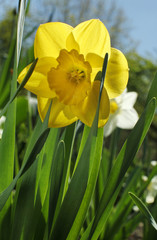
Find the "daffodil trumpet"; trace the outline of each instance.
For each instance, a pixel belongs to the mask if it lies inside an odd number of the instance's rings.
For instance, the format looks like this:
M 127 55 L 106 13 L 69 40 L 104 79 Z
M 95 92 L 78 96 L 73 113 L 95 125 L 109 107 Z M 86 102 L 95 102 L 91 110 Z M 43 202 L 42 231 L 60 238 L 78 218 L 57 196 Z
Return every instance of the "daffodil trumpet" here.
M 102 69 L 105 54 L 108 53 L 108 64 L 105 79 L 102 90 L 102 94 L 100 103 L 98 127 L 103 127 L 109 118 L 110 108 L 110 99 L 114 98 L 121 94 L 127 85 L 128 77 L 128 65 L 125 57 L 122 52 L 114 48 L 111 48 L 109 33 L 103 23 L 97 19 L 92 19 L 81 23 L 74 28 L 67 24 L 59 22 L 53 22 L 40 25 L 35 36 L 34 47 L 34 57 L 39 59 L 33 72 L 25 86 L 26 89 L 37 95 L 38 103 L 38 109 L 42 122 L 44 119 L 52 99 L 52 103 L 49 120 L 49 127 L 64 127 L 74 122 L 78 119 L 88 126 L 91 126 L 95 115 L 98 101 L 100 85 L 98 74 Z M 21 83 L 30 66 L 29 64 L 20 74 L 18 78 L 19 83 Z

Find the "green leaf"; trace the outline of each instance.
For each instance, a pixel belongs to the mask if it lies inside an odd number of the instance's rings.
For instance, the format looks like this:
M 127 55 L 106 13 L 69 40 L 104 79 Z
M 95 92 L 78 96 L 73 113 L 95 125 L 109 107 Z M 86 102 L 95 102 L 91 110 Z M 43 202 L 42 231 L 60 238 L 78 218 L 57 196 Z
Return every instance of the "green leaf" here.
M 102 150 L 103 144 L 103 128 L 99 128 L 97 134 L 97 136 L 94 141 L 91 147 L 90 162 L 89 174 L 87 187 L 80 207 L 74 222 L 67 239 L 77 239 L 80 232 L 81 228 L 83 224 L 88 210 L 92 197 L 96 184 L 101 161 Z M 84 159 L 85 161 L 87 160 L 85 159 Z
M 131 235 L 131 223 L 127 223 L 128 215 L 131 214 L 133 206 L 132 200 L 128 197 L 130 196 L 127 197 L 129 191 L 135 191 L 135 189 L 137 189 L 138 195 L 141 196 L 144 192 L 148 186 L 151 180 L 157 173 L 157 166 L 155 167 L 154 167 L 148 177 L 148 179 L 146 182 L 140 183 L 142 182 L 139 183 L 139 181 L 142 175 L 139 172 L 139 170 L 133 170 L 133 175 L 131 175 L 131 181 L 129 181 L 129 183 L 126 187 L 123 194 L 115 208 L 114 212 L 110 215 L 109 220 L 109 228 L 106 232 L 106 233 L 105 237 L 110 238 L 108 239 L 113 238 L 114 235 L 115 237 L 115 232 L 117 233 L 121 229 L 122 225 L 127 229 L 129 224 L 130 233 Z M 136 185 L 139 184 L 141 184 L 141 186 L 140 190 L 139 187 Z M 135 217 L 136 219 L 136 215 L 132 217 L 133 222 L 134 222 L 133 218 Z M 131 186 L 132 184 L 132 188 Z M 134 184 L 134 188 L 133 186 Z
M 21 96 L 17 98 L 17 104 L 16 119 L 16 124 L 17 126 L 22 123 L 22 122 L 27 121 L 28 113 L 28 100 L 25 96 Z
M 11 182 L 13 178 L 14 166 L 14 157 L 15 151 L 14 153 L 15 147 L 15 136 L 16 116 L 16 101 L 9 105 L 6 117 L 6 121 L 4 127 L 2 140 L 0 142 L 0 186 L 0 192 L 2 192 Z
M 142 200 L 137 197 L 134 193 L 130 192 L 129 193 L 129 194 L 134 203 L 135 203 L 143 214 L 155 229 L 157 230 L 157 224 L 152 215 L 146 206 L 142 201 Z
M 51 176 L 50 181 L 51 181 L 50 185 L 49 204 L 49 214 L 48 218 L 49 232 L 50 233 L 53 221 L 54 216 L 56 211 L 56 208 L 60 191 L 61 190 L 61 186 L 63 174 L 64 165 L 65 155 L 65 145 L 63 141 L 61 140 L 58 145 L 56 153 L 52 162 L 51 171 Z M 60 203 L 61 205 L 61 200 Z
M 125 181 L 126 186 L 116 206 L 114 206 L 114 212 L 110 215 L 109 220 L 109 226 L 106 232 L 105 233 L 105 238 L 110 239 L 112 239 L 117 233 L 121 227 L 123 225 L 126 223 L 129 213 L 132 209 L 132 204 L 130 203 L 130 199 L 128 195 L 128 192 L 134 190 L 137 186 L 138 181 L 139 183 L 139 177 L 141 180 L 141 169 L 138 167 L 137 167 L 131 171 L 129 178 L 128 176 L 126 183 Z
M 38 161 L 36 161 L 27 173 L 22 177 L 22 181 L 20 181 L 20 185 L 18 191 L 16 191 L 16 194 L 18 194 L 18 198 L 17 198 L 15 211 L 14 218 L 12 215 L 12 227 L 11 240 L 15 240 L 13 239 L 19 240 L 21 239 L 21 235 L 23 240 L 28 239 L 32 239 L 32 236 L 34 233 L 38 218 L 40 213 L 41 206 L 40 202 L 38 207 L 34 204 L 36 176 L 37 169 L 37 165 Z
M 37 160 L 33 164 L 31 168 L 23 176 L 20 180 L 17 185 L 17 189 L 14 201 L 14 206 L 13 206 L 15 210 L 13 216 L 12 215 L 13 222 L 12 239 L 21 239 L 21 235 L 23 238 L 23 240 L 32 239 L 35 234 L 39 237 L 36 239 L 43 239 L 46 223 L 47 217 L 45 218 L 42 211 L 43 205 L 45 198 L 46 193 L 50 184 L 50 171 L 53 166 L 51 167 L 53 160 L 53 156 L 56 148 L 58 137 L 58 129 L 54 129 L 52 128 L 44 146 L 44 147 L 40 153 L 37 157 Z M 38 235 L 40 231 L 40 238 Z
M 85 145 L 73 176 L 70 183 L 61 207 L 58 217 L 54 226 L 54 228 L 51 235 L 50 234 L 50 239 L 59 239 L 61 240 L 66 239 L 72 226 L 76 216 L 78 212 L 85 194 L 89 178 L 89 171 L 91 173 L 93 169 L 90 171 L 90 156 L 92 160 L 92 153 L 95 153 L 96 145 L 99 141 L 97 139 L 98 122 L 99 114 L 99 108 L 101 97 L 105 76 L 107 65 L 108 55 L 106 54 L 103 67 L 102 76 L 102 81 L 100 85 L 100 92 L 98 102 L 98 106 L 96 112 L 96 114 Z M 79 229 L 82 224 L 83 224 L 84 218 L 83 219 L 79 219 Z M 83 212 L 83 218 L 87 209 L 87 206 L 85 206 Z M 93 178 L 96 179 L 97 175 L 94 171 L 93 176 Z M 88 191 L 90 192 L 88 197 L 91 196 L 92 190 Z M 73 235 L 76 229 L 74 228 L 73 233 Z M 102 145 L 102 143 L 100 148 L 101 150 Z M 102 129 L 98 132 L 100 133 Z M 99 164 L 96 165 L 99 166 Z M 94 157 L 96 156 L 95 154 Z M 77 235 L 77 230 L 76 233 Z
M 11 193 L 11 192 L 14 188 L 16 184 L 18 179 L 26 172 L 35 160 L 37 155 L 41 150 L 47 138 L 49 131 L 49 129 L 46 129 L 40 136 L 33 148 L 32 151 L 29 156 L 26 162 L 24 163 L 19 172 L 11 183 L 0 195 L 0 210 L 2 209 Z
M 80 206 L 87 186 L 89 170 L 89 159 L 90 151 L 92 144 L 94 141 L 93 136 L 93 132 L 89 135 L 87 143 L 85 146 L 84 150 L 82 153 L 80 160 L 73 176 L 63 202 L 53 231 L 51 235 L 50 239 L 66 239 Z M 62 229 L 62 231 L 59 230 Z
M 35 59 L 31 65 L 27 73 L 22 82 L 19 86 L 16 91 L 13 95 L 9 102 L 8 102 L 4 108 L 0 113 L 0 118 L 5 113 L 10 103 L 14 102 L 13 101 L 21 90 L 25 85 L 29 79 L 32 74 L 37 63 L 38 59 Z M 16 78 L 17 80 L 17 75 Z
M 10 81 L 8 81 L 8 73 L 10 73 L 11 63 L 14 59 L 14 55 L 16 43 L 16 37 L 15 30 L 14 28 L 13 38 L 11 42 L 8 54 L 8 56 L 3 67 L 3 68 L 0 78 L 0 106 L 3 106 L 5 99 L 9 96 L 10 88 Z M 9 88 L 9 92 L 7 91 L 6 93 L 6 85 L 8 86 L 7 89 Z M 5 91 L 5 95 L 4 93 Z
M 70 175 L 71 161 L 73 150 L 74 143 L 76 132 L 76 128 L 77 122 L 66 127 L 65 132 L 65 133 L 61 139 L 64 141 L 65 145 L 65 152 L 64 169 L 63 174 L 62 185 L 61 187 L 63 192 L 60 197 L 63 199 L 68 188 L 69 181 Z
M 128 218 L 125 222 L 125 225 L 123 224 L 122 223 L 117 234 L 115 235 L 114 236 L 114 240 L 127 239 L 129 239 L 130 235 L 139 227 L 139 223 L 142 222 L 142 218 L 140 214 L 136 213 L 138 214 L 132 215 L 132 216 L 128 221 Z M 149 239 L 148 237 L 146 240 Z
M 56 192 L 58 196 L 56 200 L 56 196 L 53 196 L 55 193 L 51 187 L 50 188 L 50 183 L 51 181 L 53 185 L 53 183 L 50 177 L 48 178 L 49 188 L 47 192 L 43 206 L 42 211 L 43 214 L 45 219 L 47 219 L 47 224 L 45 232 L 44 239 L 48 239 L 49 232 L 48 225 L 52 225 L 52 230 L 58 214 L 59 210 L 60 210 L 60 206 L 63 200 L 65 192 L 66 192 L 66 179 L 70 180 L 69 179 L 69 170 L 71 159 L 71 157 L 75 135 L 75 123 L 71 125 L 70 125 L 65 128 L 60 140 L 60 141 L 64 142 L 66 150 L 65 152 L 64 163 L 62 166 L 60 163 L 58 167 L 58 157 L 60 158 L 59 162 L 63 160 L 61 155 L 59 151 L 56 152 L 54 157 L 53 158 L 51 153 L 53 138 L 52 139 L 49 145 L 49 149 L 46 144 L 45 148 L 47 153 L 52 162 L 51 165 L 47 165 L 47 162 L 45 162 L 45 169 L 46 171 L 46 167 L 50 169 L 52 169 L 51 176 L 53 179 L 53 173 L 57 178 L 59 177 L 62 183 L 57 183 L 58 187 L 59 188 L 54 187 L 56 188 Z M 52 201 L 54 201 L 56 205 L 54 213 L 49 212 L 49 208 Z M 55 169 L 59 167 L 58 172 L 62 172 L 62 174 L 56 175 L 55 173 Z M 41 193 L 41 198 L 43 195 L 43 189 L 45 192 L 45 186 L 47 186 L 48 185 L 44 184 Z M 51 216 L 49 219 L 49 224 L 48 221 L 48 211 Z M 43 176 L 47 173 L 42 173 Z M 56 147 L 55 148 L 59 150 L 56 145 Z M 52 209 L 55 206 L 51 206 Z M 41 217 L 41 223 L 42 221 L 42 215 Z M 52 192 L 50 196 L 50 191 Z M 55 141 L 56 143 L 57 145 L 57 141 Z M 54 180 L 56 181 L 58 182 L 58 180 Z M 53 223 L 52 221 L 53 218 Z
M 13 179 L 14 167 L 15 144 L 15 138 L 16 118 L 16 101 L 15 101 L 11 104 L 10 104 L 6 115 L 6 119 L 4 127 L 2 139 L 0 142 L 0 192 L 1 192 L 11 183 Z M 11 85 L 10 97 L 11 99 L 13 95 L 16 90 L 17 86 L 17 71 L 16 56 L 15 54 L 14 60 L 14 64 L 13 75 Z M 8 196 L 6 200 L 8 199 L 7 203 L 3 209 L 0 214 L 0 228 L 1 226 L 1 222 L 11 204 L 11 198 Z M 1 117 L 1 112 L 0 115 Z
M 155 228 L 151 225 L 150 224 L 149 220 L 148 222 L 146 218 L 143 219 L 143 214 L 139 214 L 139 216 L 141 216 L 143 222 L 144 219 L 144 236 L 143 240 L 151 239 L 155 240 L 153 239 L 156 239 L 157 233 Z M 149 209 L 151 213 L 153 213 L 154 220 L 155 219 L 157 219 L 157 199 L 156 197 L 154 203 L 150 205 L 150 209 Z M 132 199 L 131 200 L 132 202 Z
M 2 209 L 6 202 L 11 192 L 14 188 L 20 176 L 22 176 L 29 168 L 35 160 L 37 155 L 41 150 L 46 140 L 49 133 L 49 129 L 48 128 L 47 129 L 49 116 L 51 105 L 50 103 L 49 111 L 48 111 L 45 119 L 43 124 L 42 124 L 40 119 L 34 131 L 26 152 L 23 165 L 22 166 L 20 170 L 14 179 L 10 184 L 0 195 L 0 210 Z
M 38 58 L 36 58 L 33 62 L 28 70 L 28 71 L 21 83 L 18 88 L 11 100 L 11 102 L 12 102 L 21 90 L 25 85 L 29 79 L 33 72 L 38 60 Z
M 157 99 L 157 72 L 152 83 L 147 97 L 146 104 L 154 97 Z
M 43 156 L 40 155 L 40 161 L 38 161 L 38 169 L 36 182 L 36 192 L 39 191 L 40 195 L 42 207 L 45 200 L 47 191 L 50 184 L 50 177 L 51 167 L 55 151 L 56 147 L 57 148 L 60 131 L 60 129 L 54 128 L 53 127 L 50 131 L 49 135 L 44 146 L 44 148 L 42 152 Z
M 22 44 L 23 32 L 24 28 L 25 16 L 26 4 L 26 0 L 20 0 L 19 3 L 18 21 L 17 24 L 17 50 L 16 48 L 17 52 L 16 54 L 17 56 L 17 67 L 18 65 L 19 59 L 20 57 L 20 53 Z
M 121 150 L 110 173 L 109 177 L 104 190 L 94 222 L 92 228 L 89 238 L 92 239 L 97 239 L 100 234 L 105 223 L 111 211 L 113 205 L 115 201 L 121 187 L 122 181 L 126 172 L 133 160 L 137 152 L 143 141 L 152 121 L 154 114 L 156 106 L 156 104 L 155 99 L 152 99 L 147 106 L 145 110 L 126 141 Z

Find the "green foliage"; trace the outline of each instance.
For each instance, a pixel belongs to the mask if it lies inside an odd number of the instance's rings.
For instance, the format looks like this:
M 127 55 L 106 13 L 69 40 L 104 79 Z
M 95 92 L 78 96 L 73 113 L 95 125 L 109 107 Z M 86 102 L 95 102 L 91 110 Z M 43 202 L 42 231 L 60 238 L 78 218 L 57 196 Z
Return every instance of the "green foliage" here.
M 15 21 L 16 11 L 15 9 L 7 12 L 5 18 L 0 23 L 0 54 L 0 62 L 1 66 L 8 53 L 8 49 L 11 42 L 12 37 L 14 28 L 15 26 Z
M 129 193 L 129 194 L 132 199 L 139 208 L 140 210 L 152 225 L 157 231 L 157 224 L 154 219 L 153 217 L 146 206 L 145 205 L 136 195 L 130 192 Z
M 151 85 L 152 85 L 152 89 L 154 92 L 154 96 L 156 96 L 156 90 L 157 92 L 156 85 L 156 81 L 154 81 L 154 86 L 153 84 L 153 79 L 157 78 L 155 76 L 157 71 L 157 67 L 156 63 L 149 59 L 142 57 L 135 52 L 134 51 L 127 54 L 127 57 L 130 71 L 129 74 L 128 90 L 131 91 L 136 91 L 138 94 L 138 98 L 135 107 L 137 110 L 139 114 L 141 114 L 143 110 L 143 106 L 144 106 L 147 100 L 147 94 Z M 148 134 L 149 140 L 149 148 L 152 148 L 151 158 L 156 158 L 157 151 L 156 147 L 157 135 L 157 114 L 155 114 L 155 116 Z M 150 96 L 149 99 L 150 101 Z
M 149 222 L 146 222 L 142 215 L 136 213 L 133 207 L 133 203 L 127 192 L 134 192 L 135 194 L 130 193 L 133 200 L 151 222 L 155 227 L 156 211 L 156 198 L 154 205 L 150 205 L 148 210 L 144 203 L 145 191 L 154 176 L 157 175 L 157 167 L 151 167 L 147 160 L 148 169 L 144 169 L 146 168 L 137 152 L 142 151 L 141 146 L 146 136 L 152 122 L 156 109 L 157 77 L 155 77 L 149 92 L 147 87 L 147 96 L 145 95 L 144 100 L 146 103 L 139 120 L 136 125 L 127 138 L 123 146 L 117 156 L 117 149 L 119 138 L 117 129 L 112 137 L 111 143 L 108 149 L 103 145 L 103 128 L 98 129 L 97 126 L 102 86 L 105 75 L 107 63 L 107 55 L 105 58 L 102 74 L 100 93 L 96 115 L 91 128 L 85 126 L 82 132 L 78 127 L 78 123 L 75 123 L 63 129 L 48 128 L 49 110 L 43 124 L 38 117 L 36 124 L 32 123 L 32 116 L 29 111 L 27 96 L 17 96 L 33 71 L 36 61 L 32 65 L 22 83 L 17 89 L 16 85 L 17 73 L 22 65 L 18 68 L 18 59 L 21 48 L 22 32 L 18 31 L 15 38 L 16 46 L 16 51 L 10 51 L 9 56 L 11 60 L 14 56 L 14 67 L 12 79 L 11 92 L 9 88 L 10 99 L 1 114 L 6 112 L 6 121 L 4 127 L 3 136 L 0 143 L 0 239 L 5 240 L 36 240 L 64 239 L 73 240 L 78 239 L 85 240 L 89 239 L 96 240 L 116 240 L 127 239 L 139 225 L 142 221 L 144 227 L 141 230 L 144 240 L 151 239 L 155 239 L 156 231 Z M 5 70 L 2 74 L 4 83 L 8 77 L 6 72 L 9 71 L 9 63 L 7 62 Z M 18 29 L 23 29 L 24 23 L 24 18 L 18 17 Z M 21 1 L 21 14 L 25 14 L 25 1 Z M 147 173 L 148 178 L 146 182 L 143 182 L 141 177 Z M 143 67 L 142 62 L 138 69 L 133 67 L 136 72 Z M 32 59 L 32 47 L 28 55 Z M 22 148 L 22 141 L 27 136 L 27 137 Z M 2 83 L 0 90 L 4 89 Z M 19 148 L 23 150 L 21 155 Z M 148 73 L 144 70 L 143 75 Z M 146 66 L 150 69 L 152 65 Z M 131 63 L 135 63 L 135 58 Z M 152 217 L 151 212 L 153 213 L 154 219 Z
M 147 94 L 151 85 L 151 82 L 154 78 L 156 71 L 157 67 L 154 62 L 150 60 L 143 57 L 142 57 L 135 52 L 131 52 L 127 54 L 127 57 L 130 71 L 129 73 L 129 77 L 128 90 L 131 91 L 136 91 L 138 94 L 138 99 L 137 106 L 136 106 L 139 112 L 142 112 L 143 106 L 145 103 L 147 96 Z

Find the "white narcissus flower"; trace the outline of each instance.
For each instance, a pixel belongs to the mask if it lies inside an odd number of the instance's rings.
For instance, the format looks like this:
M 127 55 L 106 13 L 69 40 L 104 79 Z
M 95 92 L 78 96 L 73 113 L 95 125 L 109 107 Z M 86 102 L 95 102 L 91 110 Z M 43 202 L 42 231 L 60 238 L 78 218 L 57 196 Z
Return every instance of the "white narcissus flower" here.
M 108 121 L 104 127 L 104 136 L 106 137 L 110 135 L 116 127 L 123 129 L 132 129 L 138 120 L 138 118 L 139 118 L 137 113 L 133 106 L 134 106 L 135 103 L 137 98 L 137 93 L 135 92 L 127 92 L 127 89 L 125 89 L 123 93 L 119 96 L 116 98 L 111 100 L 110 103 L 110 114 L 109 119 Z
M 151 163 L 151 164 L 154 168 L 157 164 L 157 161 L 156 160 L 152 160 Z
M 0 118 L 0 140 L 2 138 L 3 130 L 3 125 L 6 119 L 6 118 L 7 117 L 3 116 L 1 117 Z
M 148 192 L 146 198 L 146 202 L 149 203 L 149 204 L 154 202 L 155 198 L 157 195 L 157 175 L 155 175 L 152 179 L 149 185 L 147 190 Z
M 0 117 L 0 128 L 4 122 L 5 122 L 6 118 L 7 117 L 4 116 Z
M 0 129 L 0 140 L 2 138 L 3 130 L 4 129 Z

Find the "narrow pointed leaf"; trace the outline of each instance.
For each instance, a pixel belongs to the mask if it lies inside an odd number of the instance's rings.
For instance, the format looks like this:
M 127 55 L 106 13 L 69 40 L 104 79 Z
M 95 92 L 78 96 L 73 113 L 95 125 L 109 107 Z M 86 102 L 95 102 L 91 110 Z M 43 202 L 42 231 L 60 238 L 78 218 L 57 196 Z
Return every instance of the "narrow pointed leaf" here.
M 21 90 L 25 85 L 29 79 L 32 74 L 35 67 L 37 63 L 38 59 L 35 59 L 29 69 L 21 84 L 19 86 L 14 94 L 10 100 L 6 105 L 2 111 L 0 113 L 0 118 L 5 113 L 10 103 L 12 103 L 12 102 L 16 97 Z
M 23 32 L 24 28 L 25 16 L 26 4 L 26 0 L 20 0 L 19 3 L 19 11 L 18 16 L 17 31 L 17 67 L 18 65 L 19 60 L 20 56 L 20 53 L 22 44 Z
M 50 237 L 51 240 L 59 239 L 62 240 L 66 239 L 72 226 L 76 216 L 78 212 L 82 201 L 86 190 L 89 176 L 89 163 L 91 154 L 95 149 L 96 142 L 97 136 L 98 123 L 99 113 L 99 108 L 101 97 L 104 82 L 107 65 L 108 55 L 106 54 L 103 67 L 103 74 L 102 81 L 100 85 L 100 92 L 98 102 L 98 104 L 95 117 L 86 142 L 76 169 L 73 176 L 63 202 L 57 219 L 54 228 Z
M 16 118 L 16 101 L 14 101 L 9 107 L 7 112 L 6 119 L 4 127 L 2 139 L 0 142 L 0 192 L 1 192 L 11 183 L 13 179 L 14 169 L 14 165 L 15 145 L 15 138 Z M 15 53 L 14 59 L 14 63 L 13 74 L 11 83 L 10 98 L 11 99 L 17 87 L 17 68 L 16 59 L 16 55 Z M 8 199 L 7 203 L 4 208 L 0 213 L 0 229 L 1 227 L 1 222 L 11 203 L 11 197 L 10 199 L 8 195 L 7 201 Z
M 157 230 L 157 224 L 155 220 L 150 212 L 146 206 L 142 201 L 142 200 L 137 197 L 134 193 L 130 192 L 129 193 L 129 194 L 134 203 L 135 203 L 143 214 L 154 228 Z
M 49 232 L 50 232 L 53 221 L 53 220 L 55 213 L 58 199 L 61 188 L 62 179 L 63 175 L 64 164 L 65 154 L 65 145 L 63 141 L 60 141 L 58 145 L 56 153 L 52 162 L 51 171 L 51 179 L 50 190 L 49 207 L 49 228 Z
M 147 98 L 146 103 L 148 103 L 154 96 L 157 100 L 157 72 L 156 74 L 151 85 Z
M 106 185 L 99 206 L 89 237 L 91 239 L 97 239 L 100 234 L 105 223 L 111 211 L 113 205 L 115 201 L 121 187 L 122 181 L 127 170 L 131 164 L 135 156 L 145 137 L 148 130 L 153 119 L 154 113 L 155 113 L 156 103 L 155 99 L 152 99 L 148 104 L 145 110 L 129 136 L 127 140 L 123 146 L 119 154 L 111 171 Z
M 49 115 L 50 111 L 50 107 L 49 110 L 47 114 L 43 124 L 42 124 L 40 120 L 38 125 L 37 125 L 33 135 L 30 141 L 27 151 L 25 155 L 24 162 L 20 170 L 9 186 L 2 192 L 0 194 L 0 210 L 2 209 L 15 186 L 19 177 L 23 175 L 29 168 L 35 160 L 37 155 L 41 150 L 46 140 L 49 133 L 49 129 L 47 128 L 48 124 Z M 34 141 L 35 140 L 37 141 Z

